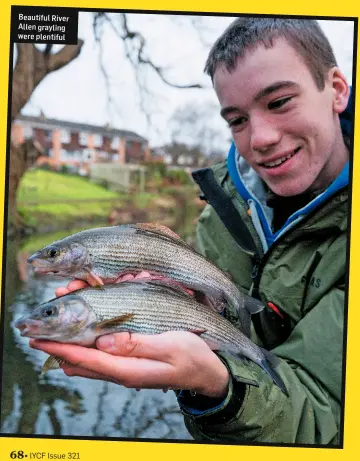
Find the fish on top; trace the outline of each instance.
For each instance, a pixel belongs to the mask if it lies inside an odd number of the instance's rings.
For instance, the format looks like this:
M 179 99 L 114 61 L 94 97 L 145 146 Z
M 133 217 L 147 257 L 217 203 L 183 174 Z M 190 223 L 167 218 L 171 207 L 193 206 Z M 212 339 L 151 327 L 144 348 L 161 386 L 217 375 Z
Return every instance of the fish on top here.
M 99 336 L 117 332 L 126 332 L 146 334 L 158 334 L 170 331 L 187 331 L 197 334 L 215 351 L 224 351 L 255 363 L 265 371 L 284 394 L 288 395 L 284 382 L 275 369 L 279 363 L 278 358 L 255 344 L 231 323 L 218 313 L 197 301 L 192 295 L 172 283 L 156 280 L 147 281 L 134 279 L 132 281 L 106 285 L 102 287 L 87 287 L 49 301 L 42 304 L 29 314 L 17 320 L 14 326 L 20 330 L 22 336 L 92 347 Z M 50 369 L 57 365 L 53 357 L 44 364 Z
M 94 286 L 114 283 L 122 276 L 128 273 L 135 274 L 145 270 L 153 276 L 163 276 L 165 281 L 175 281 L 187 288 L 204 294 L 216 310 L 221 312 L 227 303 L 231 304 L 238 312 L 242 330 L 250 338 L 250 315 L 258 312 L 265 307 L 261 302 L 241 292 L 225 273 L 195 250 L 167 227 L 148 223 L 133 224 L 96 228 L 79 232 L 54 242 L 35 253 L 28 258 L 28 262 L 33 265 L 37 273 L 50 273 L 60 276 L 83 280 Z

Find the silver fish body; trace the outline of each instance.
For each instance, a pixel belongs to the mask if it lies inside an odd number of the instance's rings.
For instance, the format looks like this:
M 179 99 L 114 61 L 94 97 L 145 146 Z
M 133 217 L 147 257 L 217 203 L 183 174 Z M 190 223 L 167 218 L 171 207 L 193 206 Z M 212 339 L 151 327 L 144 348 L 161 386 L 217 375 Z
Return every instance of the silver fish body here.
M 240 292 L 236 286 L 222 271 L 169 230 L 164 231 L 162 226 L 158 227 L 154 225 L 144 224 L 135 224 L 91 229 L 77 233 L 49 245 L 30 257 L 27 261 L 34 265 L 37 272 L 44 273 L 52 272 L 57 275 L 85 280 L 92 286 L 107 283 L 114 283 L 118 277 L 127 273 L 136 273 L 144 270 L 153 275 L 160 275 L 180 283 L 186 287 L 203 293 L 213 300 L 216 308 L 221 312 L 226 302 L 237 309 L 244 333 L 250 337 L 250 313 L 256 313 L 264 307 L 260 302 Z
M 186 331 L 197 333 L 214 350 L 224 351 L 251 360 L 263 368 L 285 394 L 286 389 L 282 379 L 274 369 L 278 362 L 275 357 L 249 340 L 243 333 L 221 315 L 199 303 L 191 296 L 173 286 L 157 281 L 132 281 L 96 288 L 86 288 L 52 300 L 39 306 L 29 315 L 17 320 L 15 326 L 20 329 L 22 336 L 26 336 L 88 346 L 94 345 L 96 338 L 102 335 L 124 331 L 145 334 L 156 334 L 172 331 Z

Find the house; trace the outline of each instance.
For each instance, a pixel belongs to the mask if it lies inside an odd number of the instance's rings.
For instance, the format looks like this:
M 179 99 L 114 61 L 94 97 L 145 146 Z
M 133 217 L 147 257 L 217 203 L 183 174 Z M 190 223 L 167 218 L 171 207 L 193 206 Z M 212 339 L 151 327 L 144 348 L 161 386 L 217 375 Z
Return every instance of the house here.
M 151 158 L 160 160 L 170 169 L 182 169 L 190 172 L 194 169 L 201 167 L 205 164 L 206 158 L 200 151 L 198 148 L 190 148 L 184 144 L 178 144 L 174 143 L 171 144 L 153 148 L 151 154 Z
M 138 163 L 149 160 L 150 150 L 147 140 L 134 132 L 112 128 L 108 126 L 100 126 L 71 122 L 48 118 L 41 116 L 32 116 L 20 115 L 13 123 L 11 132 L 12 140 L 15 144 L 20 144 L 26 139 L 31 138 L 38 141 L 44 149 L 44 154 L 38 158 L 37 165 L 47 164 L 54 169 L 59 169 L 64 165 L 72 168 L 82 174 L 88 174 L 91 164 L 101 162 L 111 162 L 119 164 L 130 163 Z

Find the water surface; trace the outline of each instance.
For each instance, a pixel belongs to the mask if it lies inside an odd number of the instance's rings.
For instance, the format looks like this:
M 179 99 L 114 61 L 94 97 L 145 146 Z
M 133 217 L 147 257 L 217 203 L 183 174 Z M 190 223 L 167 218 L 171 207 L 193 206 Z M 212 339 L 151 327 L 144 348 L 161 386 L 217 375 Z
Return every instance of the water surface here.
M 37 305 L 54 297 L 54 292 L 57 287 L 66 284 L 66 280 L 48 276 L 35 275 L 25 262 L 31 242 L 21 249 L 20 245 L 10 241 L 7 246 L 7 256 L 5 302 L 3 307 L 4 337 L 2 390 L 0 432 L 8 434 L 24 434 L 108 437 L 187 440 L 191 438 L 185 427 L 173 392 L 164 393 L 160 390 L 142 390 L 128 389 L 116 384 L 76 377 L 68 377 L 60 370 L 49 371 L 44 377 L 40 377 L 40 370 L 48 355 L 42 352 L 29 348 L 29 338 L 22 338 L 13 325 L 16 320 L 30 311 Z M 46 235 L 48 242 L 54 241 L 51 236 Z

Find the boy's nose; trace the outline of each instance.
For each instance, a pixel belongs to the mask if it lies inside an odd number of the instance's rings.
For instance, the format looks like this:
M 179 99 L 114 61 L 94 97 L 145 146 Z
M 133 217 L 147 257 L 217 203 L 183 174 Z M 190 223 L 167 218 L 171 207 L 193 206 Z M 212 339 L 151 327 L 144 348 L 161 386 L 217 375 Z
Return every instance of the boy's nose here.
M 251 138 L 250 142 L 252 150 L 260 152 L 264 152 L 270 148 L 271 146 L 275 145 L 280 141 L 281 137 L 280 131 L 278 130 L 276 126 L 265 119 L 258 118 L 251 121 Z

